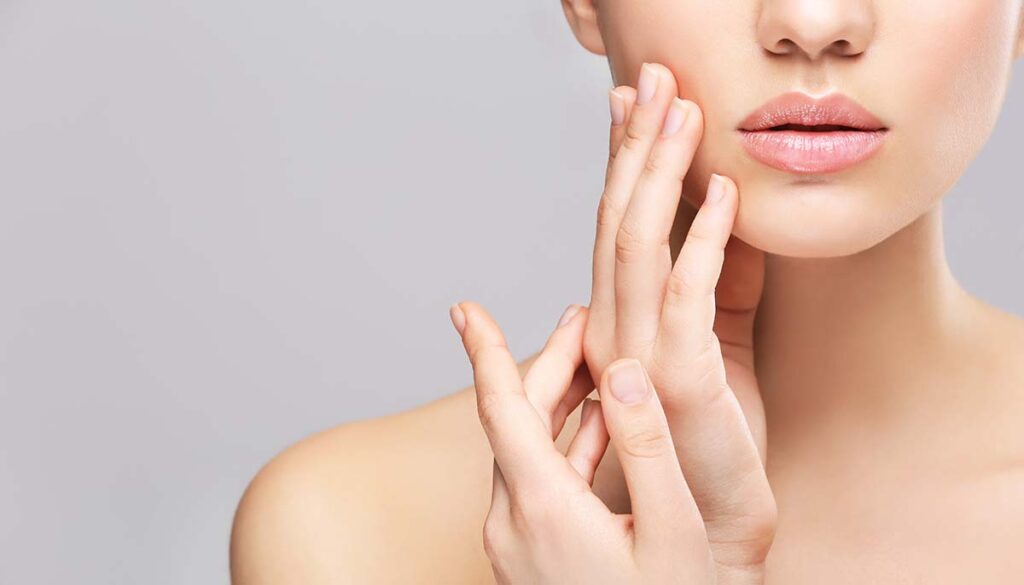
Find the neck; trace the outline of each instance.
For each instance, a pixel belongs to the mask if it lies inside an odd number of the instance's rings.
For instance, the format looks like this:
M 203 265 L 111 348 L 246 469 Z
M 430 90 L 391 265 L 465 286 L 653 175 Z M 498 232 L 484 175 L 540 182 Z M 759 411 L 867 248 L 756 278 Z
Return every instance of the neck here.
M 898 420 L 925 395 L 922 381 L 940 360 L 955 358 L 955 343 L 965 325 L 964 309 L 969 297 L 952 276 L 944 252 L 940 204 L 881 243 L 853 255 L 830 258 L 794 258 L 767 254 L 764 290 L 758 310 L 754 338 L 757 373 L 768 420 L 770 437 L 778 430 L 788 436 L 806 436 L 805 431 L 819 432 L 824 424 L 869 417 Z

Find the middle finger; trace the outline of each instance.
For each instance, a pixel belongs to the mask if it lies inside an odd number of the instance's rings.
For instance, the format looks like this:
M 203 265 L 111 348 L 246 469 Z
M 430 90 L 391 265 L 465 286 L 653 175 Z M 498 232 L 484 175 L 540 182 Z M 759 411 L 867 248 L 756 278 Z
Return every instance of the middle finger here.
M 699 108 L 691 101 L 678 98 L 674 78 L 667 68 L 658 65 L 658 89 L 664 91 L 670 103 L 660 125 L 654 129 L 653 144 L 633 187 L 628 205 L 616 234 L 614 272 L 616 315 L 616 339 L 619 355 L 639 355 L 654 344 L 658 332 L 666 283 L 672 267 L 670 236 L 681 196 L 683 179 L 689 168 L 702 132 L 702 118 Z

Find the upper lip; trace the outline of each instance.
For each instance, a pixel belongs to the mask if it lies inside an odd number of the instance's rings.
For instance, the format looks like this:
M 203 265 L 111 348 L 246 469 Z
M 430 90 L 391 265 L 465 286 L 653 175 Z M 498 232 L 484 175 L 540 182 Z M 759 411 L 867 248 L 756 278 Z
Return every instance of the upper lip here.
M 831 93 L 819 98 L 815 98 L 801 92 L 794 91 L 782 94 L 766 102 L 746 117 L 739 125 L 739 130 L 756 131 L 763 130 L 787 124 L 794 124 L 804 126 L 836 125 L 858 130 L 879 130 L 886 129 L 882 122 L 869 111 L 852 99 L 840 93 Z

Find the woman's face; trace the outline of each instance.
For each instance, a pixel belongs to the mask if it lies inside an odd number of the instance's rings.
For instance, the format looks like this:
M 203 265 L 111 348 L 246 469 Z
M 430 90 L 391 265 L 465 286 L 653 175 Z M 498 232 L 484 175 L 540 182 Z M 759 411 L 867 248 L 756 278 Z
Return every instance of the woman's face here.
M 1021 0 L 575 0 L 561 0 L 577 38 L 591 52 L 607 55 L 616 85 L 635 85 L 643 61 L 662 63 L 676 75 L 680 96 L 697 102 L 704 114 L 704 136 L 683 187 L 683 197 L 697 207 L 713 171 L 731 177 L 739 186 L 740 206 L 733 233 L 743 240 L 770 253 L 801 257 L 839 256 L 855 253 L 878 243 L 928 211 L 950 189 L 990 135 L 1005 96 L 1013 59 L 1021 54 Z M 840 92 L 866 108 L 888 129 L 881 148 L 865 160 L 841 170 L 811 173 L 780 170 L 754 159 L 744 148 L 738 128 L 747 115 L 775 96 L 794 90 L 816 97 Z

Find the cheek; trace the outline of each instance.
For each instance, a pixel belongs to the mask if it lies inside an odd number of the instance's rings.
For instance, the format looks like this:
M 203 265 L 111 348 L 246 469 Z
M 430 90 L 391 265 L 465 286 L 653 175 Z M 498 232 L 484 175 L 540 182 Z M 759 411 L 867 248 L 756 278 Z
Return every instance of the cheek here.
M 683 197 L 694 207 L 700 204 L 712 171 L 733 177 L 740 189 L 741 204 L 735 234 L 767 252 L 793 256 L 837 256 L 855 253 L 880 242 L 931 209 L 953 185 L 990 135 L 1007 90 L 1020 0 L 931 0 L 924 2 L 877 0 L 875 37 L 867 51 L 855 61 L 828 63 L 830 84 L 860 99 L 893 128 L 885 148 L 877 157 L 848 172 L 807 180 L 766 168 L 745 155 L 734 132 L 736 123 L 763 100 L 808 81 L 792 63 L 766 63 L 760 46 L 751 35 L 757 24 L 751 2 L 640 0 L 623 0 L 606 4 L 604 35 L 617 82 L 633 85 L 641 61 L 657 61 L 669 67 L 677 78 L 681 96 L 695 100 L 704 110 L 705 135 L 684 182 Z
M 890 104 L 894 124 L 899 126 L 907 161 L 922 174 L 940 179 L 940 186 L 949 186 L 955 181 L 988 138 L 998 117 L 1007 88 L 1015 34 L 1015 2 L 1004 0 L 933 0 L 927 3 L 913 3 L 916 9 L 911 10 L 902 2 L 891 2 L 894 21 L 889 36 L 880 39 L 884 44 L 878 51 L 886 54 L 884 78 L 896 81 Z
M 726 87 L 707 77 L 715 68 L 724 66 L 737 78 L 748 76 L 745 68 L 736 68 L 743 62 L 736 60 L 734 50 L 737 45 L 749 43 L 752 16 L 749 2 L 722 2 L 718 0 L 620 0 L 606 3 L 599 13 L 599 25 L 616 83 L 635 86 L 641 63 L 647 61 L 661 63 L 673 71 L 679 85 L 680 95 L 702 103 L 700 90 Z

